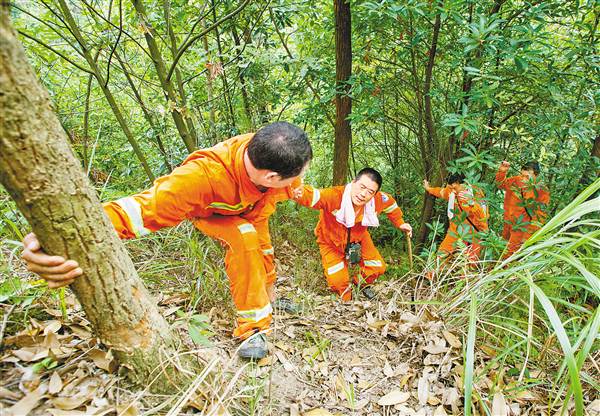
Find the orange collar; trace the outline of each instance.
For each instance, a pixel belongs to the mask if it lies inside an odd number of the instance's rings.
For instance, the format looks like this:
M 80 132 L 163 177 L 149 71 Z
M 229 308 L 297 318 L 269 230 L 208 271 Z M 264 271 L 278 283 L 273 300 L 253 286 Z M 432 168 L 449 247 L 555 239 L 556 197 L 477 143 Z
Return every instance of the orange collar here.
M 256 185 L 251 181 L 244 164 L 244 155 L 248 147 L 248 143 L 253 136 L 250 136 L 246 142 L 240 146 L 238 148 L 233 161 L 233 172 L 238 186 L 241 202 L 245 205 L 253 204 L 264 196 L 264 193 L 260 191 Z

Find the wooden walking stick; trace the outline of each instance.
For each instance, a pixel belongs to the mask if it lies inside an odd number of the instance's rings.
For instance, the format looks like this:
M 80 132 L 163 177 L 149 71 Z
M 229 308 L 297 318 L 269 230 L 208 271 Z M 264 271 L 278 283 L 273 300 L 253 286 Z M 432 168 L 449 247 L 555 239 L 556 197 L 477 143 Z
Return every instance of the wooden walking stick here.
M 409 265 L 411 271 L 413 268 L 413 260 L 412 245 L 411 238 L 410 238 L 408 233 L 406 233 L 407 245 L 408 256 L 409 260 Z

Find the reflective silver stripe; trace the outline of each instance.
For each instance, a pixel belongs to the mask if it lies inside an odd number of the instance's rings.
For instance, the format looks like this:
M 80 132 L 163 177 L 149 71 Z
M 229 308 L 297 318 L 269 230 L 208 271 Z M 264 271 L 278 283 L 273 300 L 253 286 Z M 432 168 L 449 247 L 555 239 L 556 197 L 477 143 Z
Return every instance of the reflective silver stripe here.
M 248 310 L 242 311 L 238 311 L 237 314 L 242 318 L 250 320 L 254 322 L 257 322 L 269 316 L 272 312 L 272 307 L 269 302 L 265 307 L 258 309 Z
M 270 249 L 263 249 L 262 252 L 264 255 L 270 255 L 274 254 L 274 249 L 272 248 L 268 248 Z
M 239 224 L 238 228 L 242 234 L 250 232 L 256 232 L 256 231 L 253 225 L 249 223 L 245 223 L 240 225 Z
M 121 206 L 129 218 L 133 229 L 133 233 L 138 237 L 149 234 L 151 231 L 145 228 L 143 224 L 143 220 L 141 211 L 141 207 L 137 201 L 132 197 L 125 197 L 127 198 L 122 198 L 116 201 L 117 204 Z
M 313 208 L 320 199 L 320 192 L 318 189 L 314 188 L 313 191 L 313 196 L 311 204 L 311 208 L 312 206 Z
M 382 262 L 379 260 L 365 260 L 364 263 L 365 266 L 382 267 Z
M 397 208 L 399 207 L 395 201 L 391 206 L 388 207 L 381 211 L 385 214 L 387 214 L 391 212 Z
M 327 269 L 327 273 L 330 275 L 334 274 L 344 269 L 345 266 L 343 261 L 339 263 L 332 266 Z

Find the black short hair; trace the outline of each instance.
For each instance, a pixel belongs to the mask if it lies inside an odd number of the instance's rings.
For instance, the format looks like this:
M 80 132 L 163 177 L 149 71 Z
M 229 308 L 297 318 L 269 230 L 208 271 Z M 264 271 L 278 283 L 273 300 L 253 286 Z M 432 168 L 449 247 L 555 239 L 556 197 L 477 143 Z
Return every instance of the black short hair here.
M 372 168 L 368 167 L 365 167 L 358 172 L 354 180 L 355 181 L 357 181 L 364 175 L 368 176 L 370 179 L 378 184 L 378 191 L 381 188 L 383 179 L 381 174 L 376 170 Z
M 248 148 L 248 155 L 255 168 L 269 170 L 275 172 L 283 179 L 291 178 L 300 174 L 305 166 L 312 158 L 313 154 L 311 145 L 305 132 L 300 128 L 290 123 L 284 122 L 276 122 L 266 125 L 258 130 L 249 143 Z
M 461 173 L 453 173 L 447 176 L 447 184 L 452 184 L 457 183 L 461 184 L 464 183 L 465 179 L 465 175 Z
M 530 161 L 526 163 L 521 167 L 521 170 L 529 170 L 533 171 L 537 176 L 540 172 L 540 166 L 538 162 L 536 161 Z

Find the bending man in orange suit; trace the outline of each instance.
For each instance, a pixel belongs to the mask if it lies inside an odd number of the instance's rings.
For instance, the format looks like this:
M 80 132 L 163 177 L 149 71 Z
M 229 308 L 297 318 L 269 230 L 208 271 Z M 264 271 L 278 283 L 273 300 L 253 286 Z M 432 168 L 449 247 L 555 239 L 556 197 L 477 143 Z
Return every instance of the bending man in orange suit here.
M 275 206 L 269 202 L 293 198 L 293 190 L 300 186 L 300 177 L 312 157 L 312 150 L 306 134 L 299 128 L 284 121 L 264 126 L 258 132 L 234 137 L 211 148 L 196 151 L 169 175 L 157 179 L 148 191 L 105 204 L 104 208 L 120 238 L 134 238 L 177 224 L 186 219 L 190 220 L 201 232 L 224 243 L 226 247 L 225 268 L 230 281 L 230 289 L 237 311 L 237 325 L 233 335 L 245 340 L 257 332 L 262 332 L 246 341 L 239 350 L 239 355 L 248 358 L 263 358 L 268 351 L 264 334 L 272 320 L 273 285 L 275 280 L 273 254 L 268 225 L 268 218 Z M 48 280 L 50 288 L 68 285 L 83 272 L 74 261 L 48 255 L 41 251 L 36 237 L 31 234 L 26 237 L 23 258 L 28 262 L 28 268 Z
M 305 185 L 301 194 L 295 201 L 306 207 L 320 210 L 320 216 L 315 232 L 320 250 L 324 272 L 329 287 L 346 301 L 352 299 L 349 271 L 349 265 L 360 243 L 360 258 L 355 259 L 360 268 L 359 275 L 352 276 L 353 283 L 362 285 L 365 296 L 370 299 L 376 296 L 370 286 L 387 269 L 384 260 L 374 245 L 367 228 L 379 226 L 378 214 L 385 213 L 395 226 L 410 236 L 412 232 L 411 226 L 403 221 L 403 214 L 396 202 L 389 194 L 380 191 L 382 177 L 375 169 L 365 168 L 359 172 L 354 180 L 345 186 L 339 186 L 322 189 L 318 189 Z
M 481 251 L 479 233 L 488 229 L 487 219 L 488 215 L 487 206 L 484 200 L 484 195 L 482 190 L 465 182 L 464 174 L 451 174 L 448 178 L 446 187 L 431 187 L 428 181 L 424 179 L 423 184 L 426 191 L 436 197 L 448 200 L 447 213 L 449 220 L 449 228 L 438 249 L 438 257 L 447 258 L 463 245 L 467 248 L 466 254 L 471 261 L 478 261 Z
M 498 188 L 505 191 L 504 208 L 504 226 L 502 236 L 508 243 L 506 251 L 502 258 L 507 258 L 517 251 L 521 246 L 546 220 L 546 209 L 550 199 L 550 193 L 538 177 L 540 170 L 539 165 L 536 161 L 529 162 L 522 166 L 519 176 L 506 177 L 510 166 L 510 162 L 502 161 L 495 178 Z

